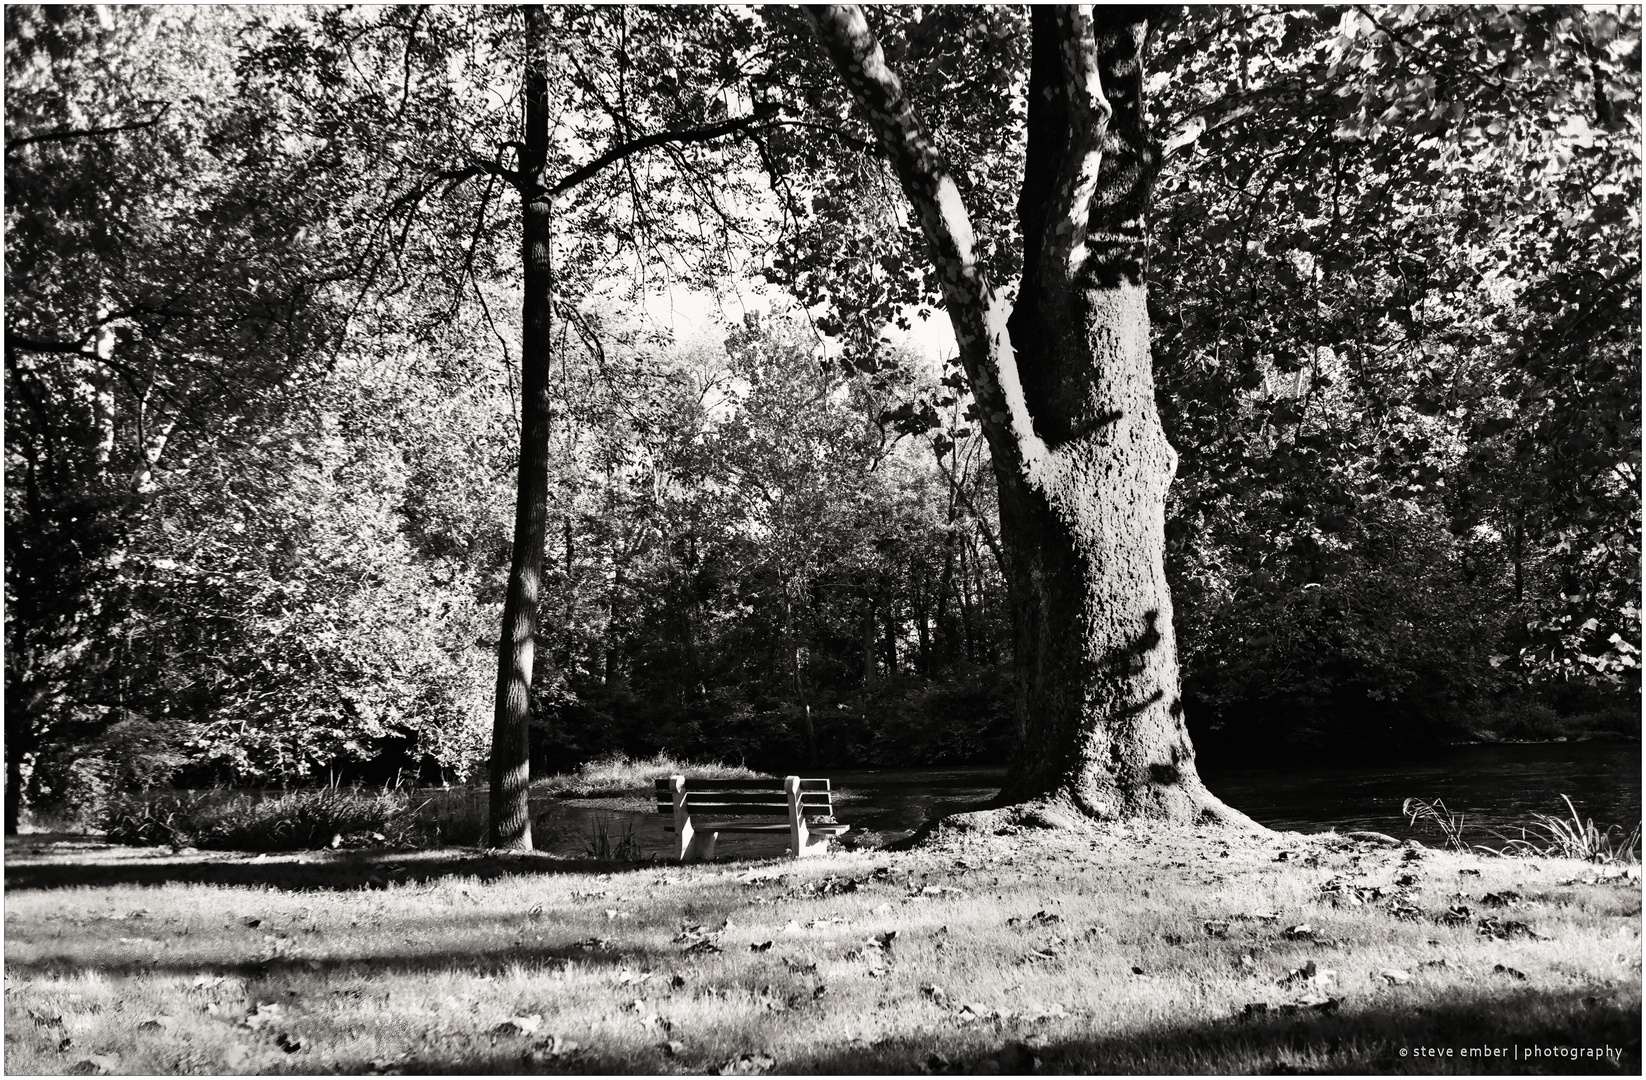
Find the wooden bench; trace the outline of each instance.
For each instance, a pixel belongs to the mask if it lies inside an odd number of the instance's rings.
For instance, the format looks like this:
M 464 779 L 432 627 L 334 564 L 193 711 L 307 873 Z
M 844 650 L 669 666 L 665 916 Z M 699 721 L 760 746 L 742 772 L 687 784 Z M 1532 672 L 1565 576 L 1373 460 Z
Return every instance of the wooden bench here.
M 712 860 L 718 833 L 789 833 L 795 858 L 824 854 L 830 839 L 849 830 L 850 826 L 833 823 L 832 796 L 829 779 L 803 779 L 797 776 L 735 779 L 691 779 L 678 775 L 656 781 L 657 813 L 673 816 L 673 823 L 664 829 L 675 832 L 679 841 L 678 858 L 682 861 Z M 703 822 L 705 818 L 779 817 L 787 820 L 769 823 Z M 829 819 L 823 822 L 808 822 L 807 817 Z

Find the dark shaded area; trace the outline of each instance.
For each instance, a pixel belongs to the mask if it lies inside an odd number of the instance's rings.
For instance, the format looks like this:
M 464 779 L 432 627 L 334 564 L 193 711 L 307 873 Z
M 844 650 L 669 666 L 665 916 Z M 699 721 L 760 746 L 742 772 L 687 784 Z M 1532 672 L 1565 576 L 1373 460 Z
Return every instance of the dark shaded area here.
M 955 1028 L 941 1036 L 895 1037 L 872 1045 L 852 1046 L 775 1063 L 775 1073 L 838 1075 L 932 1072 L 974 1072 L 1128 1075 L 1161 1072 L 1163 1062 L 1194 1061 L 1196 1072 L 1373 1074 L 1402 1073 L 1638 1075 L 1641 1069 L 1640 1011 L 1582 990 L 1523 989 L 1443 1006 L 1420 1006 L 1408 1012 L 1385 1006 L 1365 1010 L 1348 1007 L 1327 1015 L 1306 1008 L 1290 1015 L 1266 1015 L 1252 1021 L 1229 1017 L 1196 1025 L 1164 1026 L 1137 1033 L 1026 1044 L 1034 1029 Z M 406 1071 L 424 1073 L 632 1073 L 642 1063 L 589 1048 L 570 1059 L 545 1065 L 526 1063 L 514 1048 L 469 1057 L 429 1058 L 407 1063 Z M 1558 1058 L 1514 1059 L 1514 1048 L 1539 1047 L 1610 1047 L 1620 1053 L 1614 1060 Z M 722 1064 L 688 1054 L 680 1064 L 689 1072 Z M 1506 1057 L 1461 1056 L 1471 1048 L 1504 1049 Z M 1452 1057 L 1416 1056 L 1419 1050 L 1452 1050 Z M 941 1054 L 947 1063 L 933 1066 L 933 1054 Z M 1506 1031 L 1508 1015 L 1519 1025 Z
M 548 875 L 568 873 L 627 873 L 652 869 L 652 863 L 564 858 L 544 853 L 501 854 L 401 851 L 348 852 L 344 854 L 310 853 L 298 861 L 252 859 L 238 855 L 189 861 L 144 862 L 130 861 L 67 864 L 19 862 L 16 853 L 28 840 L 9 840 L 5 887 L 7 893 L 65 888 L 189 884 L 279 888 L 283 890 L 354 891 L 385 887 L 389 883 L 423 883 L 446 878 L 471 877 L 484 881 L 515 875 Z

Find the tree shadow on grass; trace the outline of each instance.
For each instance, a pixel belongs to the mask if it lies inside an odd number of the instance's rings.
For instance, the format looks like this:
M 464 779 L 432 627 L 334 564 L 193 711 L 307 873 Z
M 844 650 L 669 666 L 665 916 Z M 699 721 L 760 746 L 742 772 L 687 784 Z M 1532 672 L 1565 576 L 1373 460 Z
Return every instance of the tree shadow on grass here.
M 510 968 L 542 969 L 635 967 L 665 971 L 689 966 L 694 956 L 678 946 L 655 947 L 629 939 L 596 937 L 567 927 L 561 919 L 522 913 L 490 917 L 458 912 L 392 921 L 392 933 L 369 928 L 370 939 L 353 946 L 336 942 L 335 935 L 311 939 L 294 923 L 246 923 L 243 937 L 222 937 L 192 948 L 190 936 L 160 936 L 152 942 L 166 951 L 159 955 L 142 954 L 142 946 L 123 942 L 117 956 L 106 955 L 107 939 L 88 934 L 77 939 L 78 947 L 51 954 L 38 950 L 26 959 L 6 957 L 7 977 L 24 980 L 72 977 L 93 970 L 108 978 L 224 976 L 263 981 L 276 990 L 288 976 L 311 987 L 316 976 L 330 982 L 457 971 L 472 975 L 493 975 Z
M 163 849 L 122 849 L 90 850 L 70 861 L 61 856 L 40 860 L 13 857 L 9 842 L 4 885 L 7 893 L 71 888 L 179 884 L 238 886 L 267 886 L 285 890 L 350 891 L 462 877 L 487 881 L 511 875 L 624 874 L 680 865 L 672 861 L 627 862 L 564 857 L 540 852 L 522 853 L 484 852 L 466 849 L 315 851 L 262 856 L 225 852 L 174 854 Z M 754 866 L 773 861 L 768 858 L 737 860 L 740 865 Z
M 1407 1073 L 1640 1075 L 1642 1062 L 1639 1007 L 1577 988 L 1566 990 L 1517 989 L 1442 1006 L 1421 1006 L 1402 1011 L 1387 1004 L 1324 1015 L 1311 1010 L 1156 1027 L 1132 1033 L 1035 1040 L 1033 1027 L 977 1024 L 891 1034 L 876 1040 L 775 1061 L 776 1074 L 998 1073 L 1009 1074 L 1366 1074 Z M 663 1062 L 605 1053 L 596 1045 L 584 1046 L 575 1057 L 534 1063 L 517 1047 L 498 1045 L 488 1053 L 407 1062 L 408 1073 L 625 1073 L 665 1071 Z M 668 1062 L 668 1071 L 711 1072 L 725 1062 L 696 1058 L 689 1042 L 682 1057 Z M 1550 1051 L 1613 1050 L 1612 1057 L 1557 1056 Z M 1533 1046 L 1546 1056 L 1526 1057 Z
M 1444 1005 L 1425 1004 L 1402 1010 L 1385 1001 L 1360 1009 L 1347 1002 L 1330 1016 L 1310 1009 L 1162 1026 L 1139 1032 L 1024 1042 L 1031 1030 L 983 1030 L 895 1040 L 901 1053 L 888 1053 L 886 1044 L 811 1056 L 786 1063 L 788 1072 L 831 1074 L 901 1070 L 1037 1072 L 1062 1074 L 1223 1073 L 1548 1073 L 1639 1075 L 1642 1067 L 1639 1004 L 1596 995 L 1593 987 L 1558 990 L 1521 988 L 1475 994 Z M 1610 1058 L 1547 1056 L 1527 1059 L 1526 1048 L 1609 1048 L 1618 1055 Z M 931 1060 L 934 1052 L 947 1058 L 947 1064 Z

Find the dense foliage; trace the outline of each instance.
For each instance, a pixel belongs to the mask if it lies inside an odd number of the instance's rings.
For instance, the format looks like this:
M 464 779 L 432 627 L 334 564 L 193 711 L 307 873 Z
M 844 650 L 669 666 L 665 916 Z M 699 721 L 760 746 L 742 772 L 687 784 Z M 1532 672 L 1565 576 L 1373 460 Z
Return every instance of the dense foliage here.
M 73 800 L 169 782 L 281 784 L 326 774 L 461 776 L 484 762 L 517 452 L 518 200 L 496 179 L 515 136 L 520 20 L 504 9 L 33 8 L 6 9 L 6 735 L 8 799 Z M 1151 87 L 1160 144 L 1151 289 L 1159 405 L 1181 460 L 1167 527 L 1190 720 L 1206 756 L 1638 729 L 1640 614 L 1640 57 L 1638 8 L 1189 9 L 1156 35 Z M 614 749 L 755 764 L 994 762 L 1008 741 L 1010 635 L 987 458 L 956 371 L 893 341 L 937 305 L 904 205 L 801 26 L 726 9 L 558 9 L 554 13 L 558 175 L 647 135 L 758 116 L 727 138 L 637 152 L 557 201 L 554 454 L 534 719 L 536 765 L 562 770 Z M 966 193 L 1000 280 L 1011 277 L 1025 22 L 1013 8 L 876 11 L 877 30 L 955 159 L 980 162 Z M 676 340 L 654 315 L 692 285 L 752 296 L 796 299 Z

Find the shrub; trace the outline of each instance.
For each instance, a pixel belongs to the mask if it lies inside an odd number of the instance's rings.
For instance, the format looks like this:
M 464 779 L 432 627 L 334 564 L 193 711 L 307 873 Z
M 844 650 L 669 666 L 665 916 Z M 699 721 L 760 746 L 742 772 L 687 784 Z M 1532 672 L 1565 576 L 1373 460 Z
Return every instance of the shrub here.
M 333 846 L 344 841 L 406 844 L 419 839 L 419 822 L 407 793 L 388 789 L 375 793 L 329 785 L 318 789 L 293 790 L 270 796 L 248 793 L 211 792 L 120 796 L 110 800 L 102 816 L 102 827 L 108 838 L 118 842 L 259 851 L 299 850 Z
M 171 844 L 184 846 L 193 844 L 211 795 L 183 792 L 151 795 L 137 794 L 115 795 L 104 804 L 99 824 L 108 839 L 116 842 L 137 845 Z

